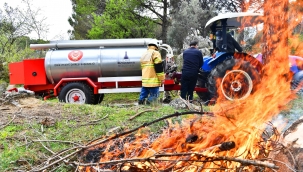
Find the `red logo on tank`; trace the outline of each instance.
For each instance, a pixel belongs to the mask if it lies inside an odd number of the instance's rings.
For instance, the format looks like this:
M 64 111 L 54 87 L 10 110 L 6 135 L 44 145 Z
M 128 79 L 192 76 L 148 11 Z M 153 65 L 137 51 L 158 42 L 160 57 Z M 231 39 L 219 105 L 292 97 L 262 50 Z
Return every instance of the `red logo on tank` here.
M 81 60 L 81 59 L 83 56 L 83 52 L 79 50 L 75 50 L 71 51 L 68 55 L 68 59 L 73 62 L 77 62 L 77 61 Z

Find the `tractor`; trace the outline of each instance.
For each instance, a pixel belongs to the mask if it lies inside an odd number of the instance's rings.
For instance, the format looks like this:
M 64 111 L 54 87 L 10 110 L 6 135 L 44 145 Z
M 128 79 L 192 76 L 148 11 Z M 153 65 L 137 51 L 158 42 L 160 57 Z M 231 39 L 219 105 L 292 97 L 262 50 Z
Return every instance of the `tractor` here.
M 261 79 L 261 72 L 263 65 L 262 58 L 262 54 L 258 54 L 252 55 L 240 52 L 230 53 L 227 52 L 227 38 L 228 30 L 238 28 L 241 26 L 243 20 L 247 23 L 248 19 L 252 22 L 260 22 L 263 15 L 259 13 L 243 12 L 239 13 L 231 13 L 221 14 L 212 18 L 207 22 L 205 27 L 210 27 L 213 36 L 218 30 L 222 30 L 223 43 L 221 49 L 223 51 L 216 53 L 214 57 L 208 56 L 204 57 L 204 63 L 200 71 L 197 85 L 198 87 L 207 88 L 208 92 L 197 92 L 198 95 L 203 102 L 207 102 L 211 100 L 216 100 L 219 94 L 224 95 L 224 98 L 228 100 L 241 100 L 246 98 L 255 91 Z M 290 71 L 293 75 L 290 88 L 294 91 L 296 89 L 299 96 L 303 96 L 303 90 L 302 86 L 303 82 L 303 58 L 298 56 L 290 55 L 289 56 Z M 213 42 L 213 51 L 216 47 L 216 37 L 214 36 L 212 40 Z
M 250 17 L 252 20 L 256 19 L 263 14 L 255 13 L 243 12 L 241 13 L 230 13 L 222 14 L 212 18 L 207 22 L 205 27 L 210 27 L 213 36 L 219 29 L 222 33 L 223 43 L 220 48 L 221 51 L 216 53 L 214 57 L 207 56 L 202 59 L 204 59 L 204 63 L 200 70 L 197 85 L 199 87 L 203 87 L 207 88 L 208 92 L 197 92 L 198 95 L 203 102 L 207 102 L 211 100 L 216 100 L 219 94 L 223 94 L 227 100 L 239 100 L 247 98 L 251 94 L 256 90 L 256 85 L 260 84 L 261 76 L 262 63 L 257 59 L 253 56 L 246 53 L 238 52 L 233 53 L 227 52 L 227 34 L 227 30 L 237 28 L 241 26 L 241 20 L 246 17 Z M 217 48 L 215 43 L 217 38 L 214 36 L 212 40 L 213 42 L 213 50 Z

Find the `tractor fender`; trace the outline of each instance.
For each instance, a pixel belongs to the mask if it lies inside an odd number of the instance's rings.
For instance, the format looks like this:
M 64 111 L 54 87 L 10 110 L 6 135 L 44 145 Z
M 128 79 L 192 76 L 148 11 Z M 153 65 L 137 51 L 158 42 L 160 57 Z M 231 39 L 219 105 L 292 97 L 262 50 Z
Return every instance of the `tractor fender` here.
M 213 58 L 209 56 L 205 56 L 204 58 L 203 56 L 203 63 L 202 67 L 201 67 L 203 71 L 210 72 L 212 69 L 208 64 L 210 60 L 214 59 Z
M 261 74 L 262 72 L 263 65 L 261 61 L 258 60 L 258 58 L 256 58 L 253 56 L 246 53 L 235 52 L 233 56 L 234 56 L 235 59 L 241 59 L 248 62 Z M 262 58 L 261 59 L 262 61 Z
M 218 52 L 218 54 L 217 52 L 215 58 L 212 59 L 207 63 L 208 65 L 211 69 L 215 68 L 218 64 L 224 61 L 224 60 L 233 58 L 233 53 Z

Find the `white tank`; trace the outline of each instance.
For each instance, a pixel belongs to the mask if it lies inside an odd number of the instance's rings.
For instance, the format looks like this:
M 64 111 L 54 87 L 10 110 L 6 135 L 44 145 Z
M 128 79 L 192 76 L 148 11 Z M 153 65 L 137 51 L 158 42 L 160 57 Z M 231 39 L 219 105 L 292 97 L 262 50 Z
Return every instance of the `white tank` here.
M 82 40 L 60 41 L 52 42 L 49 44 L 32 44 L 31 49 L 49 49 L 45 57 L 45 68 L 47 77 L 51 83 L 57 83 L 63 78 L 71 78 L 88 77 L 93 81 L 97 82 L 97 77 L 136 76 L 141 76 L 140 57 L 147 49 L 147 43 L 154 39 L 147 38 L 141 39 L 119 39 L 97 40 Z M 163 42 L 159 41 L 159 45 Z

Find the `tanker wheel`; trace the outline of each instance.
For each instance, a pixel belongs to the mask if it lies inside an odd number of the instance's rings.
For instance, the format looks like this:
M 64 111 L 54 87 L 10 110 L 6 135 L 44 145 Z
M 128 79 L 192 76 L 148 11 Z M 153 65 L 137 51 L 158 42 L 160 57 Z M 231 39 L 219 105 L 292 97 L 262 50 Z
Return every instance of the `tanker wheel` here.
M 95 99 L 94 104 L 99 104 L 103 101 L 104 97 L 104 94 L 95 94 L 94 97 L 95 95 Z
M 218 93 L 223 94 L 226 99 L 230 100 L 234 100 L 236 99 L 241 100 L 246 98 L 255 91 L 256 87 L 260 82 L 260 76 L 258 72 L 249 62 L 238 59 L 227 59 L 221 63 L 216 66 L 211 72 L 208 78 L 208 82 L 207 87 L 210 93 L 211 97 L 218 98 Z
M 84 83 L 80 82 L 73 82 L 66 84 L 62 89 L 59 95 L 59 101 L 68 103 L 81 104 L 94 104 L 95 100 L 95 97 L 91 88 L 91 87 Z

